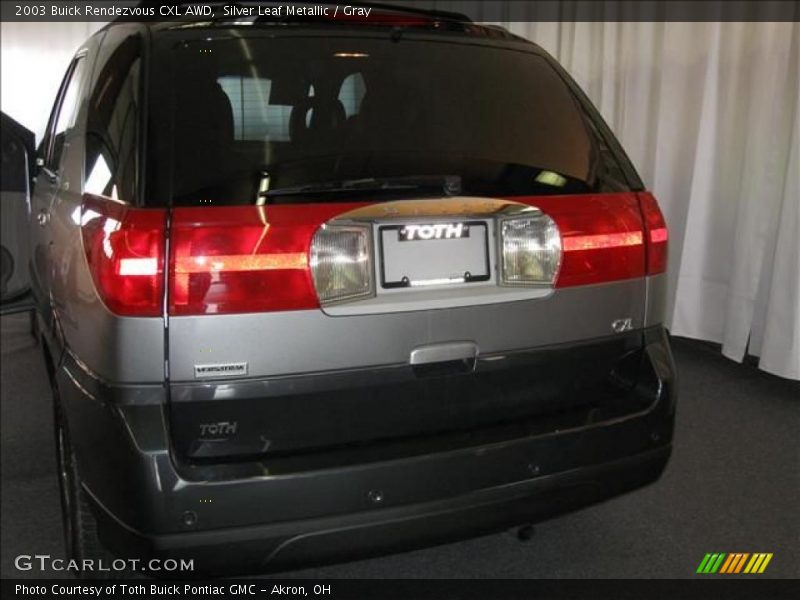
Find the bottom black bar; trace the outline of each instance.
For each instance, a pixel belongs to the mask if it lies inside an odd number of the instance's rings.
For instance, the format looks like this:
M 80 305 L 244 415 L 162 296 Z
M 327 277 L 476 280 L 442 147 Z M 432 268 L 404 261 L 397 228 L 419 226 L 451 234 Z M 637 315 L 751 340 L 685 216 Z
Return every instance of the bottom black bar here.
M 133 600 L 156 598 L 171 598 L 177 600 L 196 600 L 200 598 L 329 598 L 338 600 L 383 598 L 390 599 L 488 599 L 497 600 L 522 598 L 551 599 L 612 598 L 616 599 L 679 600 L 705 599 L 717 597 L 729 600 L 756 598 L 797 598 L 798 585 L 796 580 L 758 580 L 751 578 L 667 580 L 336 580 L 249 579 L 179 582 L 153 582 L 137 580 L 99 581 L 84 580 L 4 579 L 0 588 L 3 598 L 57 598 L 61 600 L 81 598 L 122 598 Z

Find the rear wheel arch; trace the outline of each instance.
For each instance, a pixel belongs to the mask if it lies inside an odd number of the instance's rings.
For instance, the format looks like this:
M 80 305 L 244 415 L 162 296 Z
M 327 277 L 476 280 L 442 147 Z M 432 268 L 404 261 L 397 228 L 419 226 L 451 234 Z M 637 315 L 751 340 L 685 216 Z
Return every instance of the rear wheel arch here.
M 69 420 L 59 393 L 56 377 L 51 376 L 52 398 L 56 455 L 56 464 L 61 502 L 65 549 L 68 558 L 78 560 L 81 565 L 85 559 L 97 564 L 99 560 L 109 565 L 115 557 L 107 551 L 100 539 L 97 520 L 92 503 L 88 494 L 84 489 L 70 435 Z M 87 570 L 81 569 L 78 576 L 93 579 L 111 579 L 131 574 L 127 571 L 109 571 Z M 49 351 L 43 344 L 45 361 L 52 364 Z

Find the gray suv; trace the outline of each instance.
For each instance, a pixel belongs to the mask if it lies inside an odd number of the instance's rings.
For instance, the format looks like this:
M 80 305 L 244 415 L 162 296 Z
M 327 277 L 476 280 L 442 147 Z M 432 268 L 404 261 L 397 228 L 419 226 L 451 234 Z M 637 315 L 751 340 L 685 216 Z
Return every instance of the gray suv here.
M 373 8 L 368 18 L 221 16 L 203 21 L 115 22 L 90 37 L 69 66 L 37 154 L 30 159 L 30 284 L 42 349 L 51 380 L 67 548 L 73 558 L 162 557 L 194 559 L 195 569 L 207 573 L 262 571 L 437 543 L 547 518 L 644 485 L 659 478 L 670 455 L 675 407 L 675 371 L 663 322 L 668 232 L 658 206 L 599 114 L 564 70 L 539 47 L 498 27 L 479 25 L 449 13 Z

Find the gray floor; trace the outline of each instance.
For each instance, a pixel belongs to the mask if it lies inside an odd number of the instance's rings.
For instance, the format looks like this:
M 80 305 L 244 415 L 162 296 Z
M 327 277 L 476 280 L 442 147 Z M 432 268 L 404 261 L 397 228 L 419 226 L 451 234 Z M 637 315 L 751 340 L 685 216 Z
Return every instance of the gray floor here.
M 800 577 L 800 456 L 798 440 L 800 429 L 800 384 L 773 377 L 727 360 L 705 345 L 678 339 L 674 345 L 680 376 L 680 399 L 674 456 L 663 478 L 652 486 L 571 515 L 538 525 L 532 541 L 522 544 L 509 532 L 408 553 L 285 574 L 305 577 L 424 578 L 629 577 L 691 577 L 706 551 L 774 552 L 765 577 Z M 2 505 L 0 574 L 4 577 L 26 576 L 13 569 L 13 558 L 19 554 L 48 554 L 63 555 L 52 442 L 52 429 L 46 378 L 37 347 L 27 332 L 26 316 L 2 318 L 2 369 L 0 404 L 2 420 Z

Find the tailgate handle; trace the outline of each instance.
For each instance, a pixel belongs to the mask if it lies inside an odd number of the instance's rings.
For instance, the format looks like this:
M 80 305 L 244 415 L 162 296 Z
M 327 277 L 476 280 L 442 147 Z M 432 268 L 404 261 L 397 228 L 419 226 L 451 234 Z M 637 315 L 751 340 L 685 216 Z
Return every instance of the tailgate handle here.
M 421 377 L 470 372 L 474 371 L 479 347 L 473 342 L 450 342 L 448 343 L 440 343 L 423 346 L 414 349 L 410 354 L 410 363 L 416 375 Z

